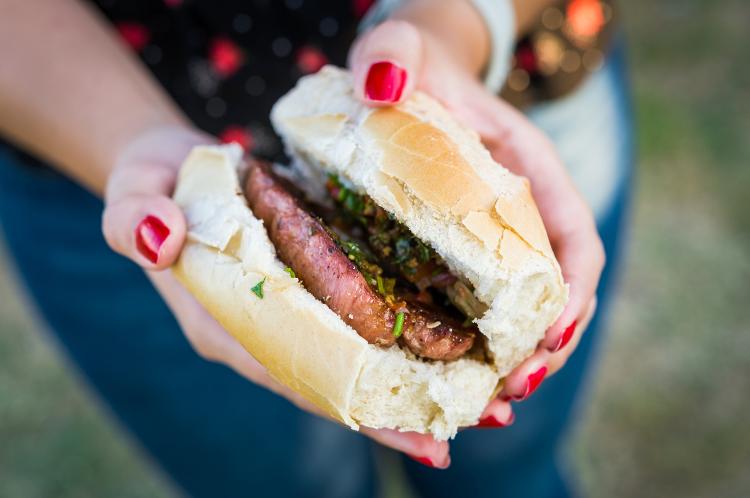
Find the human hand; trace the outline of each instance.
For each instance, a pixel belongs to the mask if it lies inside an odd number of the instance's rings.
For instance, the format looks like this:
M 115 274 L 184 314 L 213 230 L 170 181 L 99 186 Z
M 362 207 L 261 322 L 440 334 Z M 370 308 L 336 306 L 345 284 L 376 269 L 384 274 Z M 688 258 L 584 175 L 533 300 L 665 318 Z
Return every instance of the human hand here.
M 520 113 L 484 88 L 470 65 L 455 55 L 459 52 L 436 34 L 433 19 L 427 20 L 423 17 L 430 10 L 411 9 L 395 14 L 402 19 L 387 21 L 360 37 L 350 53 L 350 63 L 358 96 L 369 105 L 380 106 L 401 102 L 417 89 L 426 92 L 439 100 L 465 124 L 477 131 L 495 159 L 512 172 L 530 178 L 532 191 L 566 282 L 570 287 L 569 302 L 556 322 L 549 328 L 533 354 L 507 376 L 499 398 L 489 404 L 479 426 L 504 426 L 512 423 L 513 417 L 508 401 L 526 399 L 544 379 L 561 368 L 575 349 L 596 307 L 595 292 L 604 263 L 604 252 L 591 211 L 575 188 L 550 140 Z
M 183 332 L 197 354 L 207 360 L 224 364 L 251 381 L 276 393 L 302 409 L 320 416 L 325 416 L 317 408 L 295 392 L 271 378 L 266 369 L 249 354 L 234 338 L 219 325 L 188 291 L 181 286 L 169 269 L 178 257 L 186 236 L 186 222 L 181 210 L 171 199 L 179 167 L 194 145 L 215 143 L 215 139 L 198 131 L 182 127 L 163 127 L 147 131 L 133 141 L 120 153 L 106 188 L 103 227 L 105 238 L 113 250 L 129 258 L 142 267 L 175 316 Z M 361 432 L 376 441 L 435 467 L 448 467 L 448 443 L 435 441 L 432 437 L 414 433 L 403 433 L 392 430 L 378 430 L 362 427 Z

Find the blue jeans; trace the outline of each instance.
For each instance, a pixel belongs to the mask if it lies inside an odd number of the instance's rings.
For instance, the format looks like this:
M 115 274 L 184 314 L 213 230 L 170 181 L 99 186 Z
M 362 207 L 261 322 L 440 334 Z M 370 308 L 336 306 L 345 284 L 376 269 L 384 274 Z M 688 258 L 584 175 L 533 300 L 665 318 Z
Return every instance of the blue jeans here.
M 246 381 L 225 367 L 203 361 L 193 352 L 167 308 L 139 269 L 107 248 L 100 231 L 101 202 L 64 177 L 49 169 L 28 166 L 33 161 L 8 147 L 0 146 L 0 222 L 12 257 L 35 306 L 69 358 L 108 410 L 187 494 L 200 497 L 271 496 L 370 497 L 378 493 L 371 442 L 357 433 L 301 412 L 286 401 Z M 433 471 L 404 458 L 405 471 L 415 491 L 423 496 L 508 496 L 545 497 L 570 496 L 555 458 L 573 415 L 574 402 L 590 365 L 606 316 L 619 255 L 628 198 L 631 159 L 630 122 L 622 54 L 618 50 L 601 70 L 575 96 L 531 110 L 530 116 L 549 132 L 594 207 L 609 258 L 599 290 L 600 310 L 567 366 L 544 384 L 532 398 L 516 406 L 517 421 L 511 428 L 499 430 L 466 430 L 452 444 L 453 466 L 447 471 Z M 585 139 L 569 130 L 593 128 L 575 120 L 592 120 L 597 114 L 602 122 L 593 127 L 599 141 L 608 145 L 582 154 L 574 145 Z M 606 172 L 589 170 L 590 156 Z

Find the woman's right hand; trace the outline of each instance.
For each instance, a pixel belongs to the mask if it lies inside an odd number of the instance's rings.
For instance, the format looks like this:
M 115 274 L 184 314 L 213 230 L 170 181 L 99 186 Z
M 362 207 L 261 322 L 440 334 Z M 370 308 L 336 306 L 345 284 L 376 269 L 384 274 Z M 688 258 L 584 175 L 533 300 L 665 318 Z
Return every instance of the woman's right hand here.
M 251 381 L 274 392 L 290 401 L 303 410 L 324 416 L 318 409 L 295 392 L 271 378 L 267 371 L 227 332 L 208 313 L 178 282 L 168 269 L 178 257 L 186 236 L 186 222 L 181 210 L 171 199 L 179 167 L 193 146 L 216 143 L 214 138 L 194 129 L 178 126 L 166 126 L 146 130 L 121 150 L 107 182 L 103 220 L 104 236 L 111 248 L 141 266 L 174 314 L 186 337 L 198 355 L 207 360 L 224 364 Z M 445 468 L 450 464 L 448 443 L 436 441 L 430 436 L 385 429 L 373 429 L 362 427 L 361 432 L 376 441 L 434 467 Z

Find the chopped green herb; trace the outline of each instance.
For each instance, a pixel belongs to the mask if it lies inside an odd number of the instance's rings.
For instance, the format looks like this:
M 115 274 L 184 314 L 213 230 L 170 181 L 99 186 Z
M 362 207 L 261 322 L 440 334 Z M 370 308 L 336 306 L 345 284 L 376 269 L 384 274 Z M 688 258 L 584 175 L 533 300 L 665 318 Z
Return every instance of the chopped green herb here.
M 396 278 L 384 278 L 383 280 L 385 291 L 385 295 L 387 296 L 391 296 L 394 294 L 394 290 L 396 282 Z
M 382 277 L 379 275 L 377 275 L 376 278 L 378 292 L 382 295 L 386 294 L 385 293 L 385 290 Z
M 417 241 L 418 258 L 420 263 L 425 263 L 429 261 L 431 256 L 429 247 L 420 241 Z
M 349 192 L 344 201 L 344 205 L 347 210 L 351 213 L 356 215 L 362 213 L 364 210 L 365 206 L 364 202 L 361 197 L 352 192 Z
M 287 267 L 283 270 L 292 278 L 296 278 L 296 274 L 294 271 L 291 267 Z
M 392 333 L 395 338 L 399 338 L 403 332 L 403 328 L 405 313 L 403 312 L 399 312 L 396 317 Z
M 257 296 L 262 299 L 264 298 L 263 287 L 264 284 L 266 280 L 266 277 L 265 277 L 250 289 Z
M 395 303 L 396 278 L 386 278 L 390 273 L 395 273 L 410 283 L 422 288 L 426 284 L 449 293 L 450 298 L 445 304 L 455 306 L 464 316 L 473 317 L 482 316 L 486 308 L 474 298 L 471 289 L 453 289 L 455 280 L 443 260 L 430 246 L 419 239 L 391 213 L 382 208 L 366 194 L 358 192 L 344 185 L 338 176 L 330 174 L 326 183 L 329 194 L 339 207 L 339 221 L 345 227 L 356 226 L 363 230 L 351 232 L 362 245 L 344 235 L 344 240 L 331 232 L 338 245 L 361 272 L 368 284 L 391 304 Z
M 329 173 L 328 178 L 332 186 L 336 186 L 338 187 L 342 186 L 342 185 L 337 175 L 333 173 Z

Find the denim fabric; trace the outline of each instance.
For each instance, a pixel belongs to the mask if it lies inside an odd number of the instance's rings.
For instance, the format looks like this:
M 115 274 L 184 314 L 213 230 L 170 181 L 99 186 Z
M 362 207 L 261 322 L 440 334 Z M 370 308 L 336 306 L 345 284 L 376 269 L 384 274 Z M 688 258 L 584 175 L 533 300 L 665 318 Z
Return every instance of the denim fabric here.
M 0 146 L 0 219 L 8 248 L 34 306 L 76 369 L 119 422 L 188 495 L 200 497 L 269 496 L 371 497 L 378 492 L 370 441 L 355 433 L 301 412 L 285 401 L 246 381 L 224 367 L 203 361 L 193 352 L 166 307 L 139 269 L 107 248 L 100 233 L 101 202 L 53 170 L 30 166 L 31 159 L 8 147 Z M 567 367 L 546 382 L 530 400 L 516 405 L 517 421 L 512 428 L 494 431 L 466 430 L 453 442 L 453 466 L 446 472 L 433 471 L 404 459 L 414 490 L 425 496 L 511 496 L 542 497 L 569 496 L 554 458 L 573 414 L 573 402 L 591 362 L 606 314 L 619 254 L 627 204 L 631 160 L 630 127 L 622 57 L 618 51 L 582 94 L 595 84 L 599 101 L 579 97 L 579 105 L 548 105 L 530 113 L 556 140 L 587 196 L 598 209 L 599 224 L 610 261 L 599 289 L 600 311 Z M 583 149 L 572 143 L 583 139 L 573 131 L 592 129 L 579 119 L 594 118 L 598 109 L 611 112 L 594 127 L 605 145 Z M 591 166 L 576 159 L 586 156 L 607 171 L 595 173 L 596 182 L 586 184 Z M 569 120 L 556 112 L 570 108 Z M 581 114 L 581 106 L 593 106 Z

